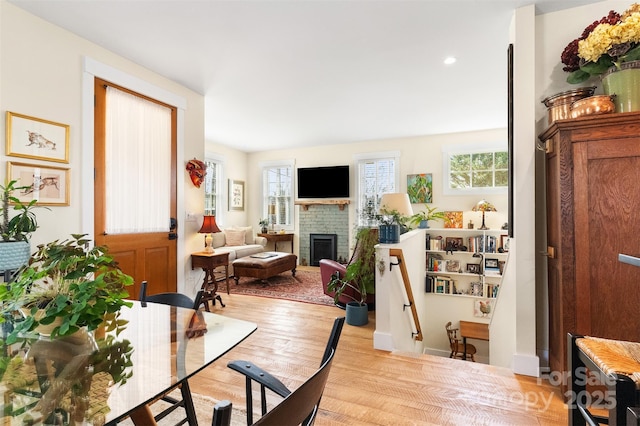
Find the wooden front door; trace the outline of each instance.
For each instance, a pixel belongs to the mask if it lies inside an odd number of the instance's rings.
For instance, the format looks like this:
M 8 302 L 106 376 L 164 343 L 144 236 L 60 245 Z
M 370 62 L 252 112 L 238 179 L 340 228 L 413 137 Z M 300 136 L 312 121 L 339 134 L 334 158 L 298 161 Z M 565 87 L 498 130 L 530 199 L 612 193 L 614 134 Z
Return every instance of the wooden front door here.
M 95 167 L 95 190 L 94 194 L 96 244 L 108 246 L 110 252 L 118 262 L 123 271 L 134 278 L 135 286 L 129 289 L 130 297 L 137 299 L 141 281 L 146 280 L 148 284 L 148 294 L 177 291 L 177 279 L 176 200 L 176 109 L 96 78 L 95 83 L 95 151 L 94 155 Z M 107 120 L 106 110 L 107 102 L 107 89 L 109 85 L 117 89 L 168 108 L 171 117 L 170 146 L 165 157 L 167 168 L 160 173 L 171 174 L 167 184 L 157 184 L 152 177 L 153 171 L 146 172 L 149 168 L 153 169 L 157 162 L 150 163 L 143 153 L 132 168 L 130 157 L 120 159 L 118 155 L 110 154 L 108 132 L 116 132 L 118 123 L 114 123 L 114 119 Z M 142 203 L 129 202 L 118 205 L 110 205 L 107 189 L 113 189 L 114 184 L 117 192 L 118 186 L 127 187 L 121 190 L 143 195 L 163 195 L 169 204 L 166 216 L 166 228 L 149 231 L 144 228 L 144 220 L 139 221 L 125 231 L 110 232 L 110 220 L 113 221 L 113 215 L 156 214 L 156 208 L 148 208 Z M 114 169 L 131 177 L 124 182 L 116 183 L 108 176 Z M 126 144 L 135 145 L 140 143 L 137 138 L 131 138 Z M 144 120 L 140 120 L 140 132 L 145 132 Z

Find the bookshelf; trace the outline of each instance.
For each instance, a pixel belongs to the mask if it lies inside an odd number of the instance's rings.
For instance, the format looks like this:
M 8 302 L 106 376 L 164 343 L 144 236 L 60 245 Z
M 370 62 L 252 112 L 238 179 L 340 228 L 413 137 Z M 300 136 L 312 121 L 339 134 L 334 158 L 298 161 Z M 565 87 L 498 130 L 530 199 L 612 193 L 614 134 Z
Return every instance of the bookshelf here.
M 508 254 L 507 230 L 481 230 L 477 229 L 429 228 L 426 232 L 426 269 L 425 292 L 430 294 L 446 296 L 496 299 L 499 290 L 502 273 Z

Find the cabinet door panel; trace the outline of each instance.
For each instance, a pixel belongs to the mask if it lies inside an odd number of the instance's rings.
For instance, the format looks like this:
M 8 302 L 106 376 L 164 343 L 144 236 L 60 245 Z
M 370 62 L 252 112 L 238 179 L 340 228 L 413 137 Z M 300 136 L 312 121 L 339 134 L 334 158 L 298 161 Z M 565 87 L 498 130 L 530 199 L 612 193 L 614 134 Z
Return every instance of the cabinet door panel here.
M 577 332 L 597 336 L 625 340 L 640 341 L 640 328 L 635 320 L 640 302 L 640 271 L 625 267 L 618 260 L 618 253 L 640 254 L 640 222 L 639 218 L 640 194 L 638 187 L 640 180 L 640 155 L 634 152 L 632 156 L 620 156 L 620 141 L 597 141 L 598 147 L 590 152 L 598 155 L 587 155 L 588 143 L 582 144 L 574 150 L 575 172 L 575 210 L 576 260 Z M 629 150 L 633 152 L 640 141 L 626 139 L 626 144 L 633 143 Z M 613 157 L 606 158 L 607 152 Z

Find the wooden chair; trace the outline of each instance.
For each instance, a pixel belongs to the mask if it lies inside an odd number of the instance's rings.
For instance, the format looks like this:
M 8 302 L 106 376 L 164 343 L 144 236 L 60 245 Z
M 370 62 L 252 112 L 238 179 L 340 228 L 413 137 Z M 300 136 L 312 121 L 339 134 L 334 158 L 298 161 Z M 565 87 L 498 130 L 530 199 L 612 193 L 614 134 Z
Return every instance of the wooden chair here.
M 475 362 L 474 356 L 477 351 L 474 345 L 467 343 L 466 346 L 466 357 L 465 352 L 464 344 L 458 339 L 457 334 L 458 329 L 451 328 L 452 324 L 453 323 L 449 322 L 445 326 L 449 340 L 451 349 L 450 358 L 468 360 Z
M 328 360 L 331 359 L 336 350 L 344 323 L 345 317 L 336 318 L 321 361 L 321 369 L 311 378 L 305 384 L 313 380 L 314 384 L 306 387 L 313 387 L 317 392 L 317 383 L 322 382 L 319 397 L 311 401 L 313 409 L 306 412 L 305 416 L 296 423 L 289 422 L 279 423 L 278 420 L 282 419 L 279 414 L 283 409 L 286 416 L 287 411 L 299 406 L 300 402 L 287 402 L 288 408 L 278 409 L 275 414 L 271 414 L 274 423 L 260 423 L 267 413 L 266 394 L 265 390 L 268 389 L 287 400 L 293 393 L 281 381 L 266 371 L 249 361 L 239 360 L 229 362 L 228 367 L 246 376 L 246 399 L 247 425 L 253 424 L 253 412 L 252 381 L 259 383 L 261 390 L 261 400 L 262 418 L 257 424 L 298 424 L 309 415 L 310 419 L 308 425 L 313 423 L 326 378 L 314 380 L 317 375 L 328 375 Z M 225 409 L 222 404 L 218 405 L 219 416 L 226 417 L 231 408 L 230 402 L 229 407 Z M 299 391 L 304 397 L 314 399 L 304 390 Z M 285 402 L 283 401 L 269 413 L 273 412 Z M 292 399 L 297 401 L 301 396 L 297 396 Z M 326 373 L 319 374 L 326 367 Z M 305 412 L 301 408 L 299 412 Z
M 247 424 L 270 426 L 309 425 L 313 425 L 321 399 L 329 374 L 335 351 L 331 349 L 327 358 L 318 370 L 312 376 L 293 392 L 289 393 L 281 403 L 265 414 L 256 423 L 251 423 L 248 418 Z M 214 406 L 212 426 L 230 426 L 232 405 L 230 401 L 224 400 Z
M 181 407 L 185 410 L 186 417 L 175 424 L 176 426 L 184 424 L 188 422 L 191 425 L 197 425 L 197 420 L 189 385 L 186 379 L 169 390 L 162 396 L 159 399 L 172 405 L 154 416 L 156 421 L 159 421 L 177 409 Z M 139 295 L 139 299 L 144 307 L 149 302 L 197 310 L 201 302 L 203 292 L 199 291 L 194 301 L 186 295 L 179 293 L 162 293 L 151 295 L 147 295 L 147 281 L 142 281 Z M 177 388 L 181 389 L 182 401 L 167 395 L 172 391 Z
M 582 336 L 567 333 L 568 365 L 570 377 L 568 391 L 565 395 L 568 399 L 568 425 L 598 424 L 621 425 L 640 425 L 640 365 L 640 343 Z M 606 412 L 607 416 L 592 414 L 593 408 L 605 408 L 599 412 Z M 590 386 L 601 382 L 602 387 L 590 392 Z

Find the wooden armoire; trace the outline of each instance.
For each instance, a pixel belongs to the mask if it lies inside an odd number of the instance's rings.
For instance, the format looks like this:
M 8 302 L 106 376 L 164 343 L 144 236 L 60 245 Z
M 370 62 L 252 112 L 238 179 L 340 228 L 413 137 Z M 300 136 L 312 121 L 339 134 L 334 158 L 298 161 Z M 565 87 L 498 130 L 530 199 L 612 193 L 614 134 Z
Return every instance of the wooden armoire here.
M 566 371 L 567 357 L 566 341 L 568 332 L 621 340 L 640 341 L 640 268 L 618 261 L 619 253 L 640 256 L 640 113 L 633 112 L 584 117 L 557 121 L 539 136 L 546 149 L 546 195 L 549 323 L 549 362 L 552 371 Z

